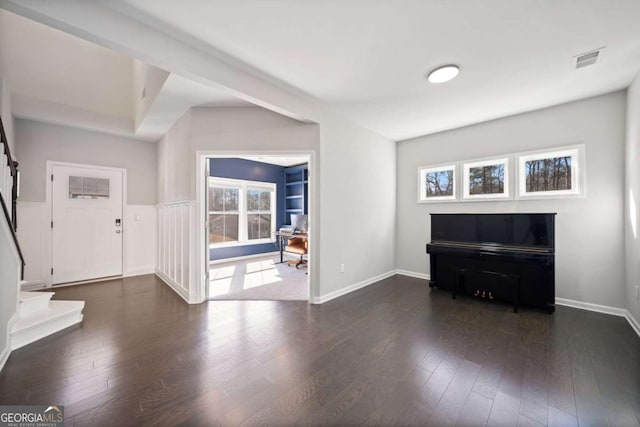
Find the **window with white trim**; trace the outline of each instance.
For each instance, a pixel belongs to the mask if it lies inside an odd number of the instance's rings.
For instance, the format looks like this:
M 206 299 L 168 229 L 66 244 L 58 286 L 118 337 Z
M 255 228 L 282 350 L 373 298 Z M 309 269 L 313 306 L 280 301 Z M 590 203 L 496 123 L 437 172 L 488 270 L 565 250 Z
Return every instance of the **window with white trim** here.
M 508 198 L 510 196 L 509 173 L 509 157 L 503 158 L 482 160 L 464 163 L 462 168 L 463 172 L 463 199 L 468 200 L 487 200 Z
M 456 164 L 442 166 L 422 167 L 418 169 L 418 203 L 434 201 L 452 201 L 456 200 Z
M 584 180 L 582 164 L 584 160 L 584 145 L 568 147 L 548 151 L 520 154 L 518 158 L 519 190 L 519 197 L 523 198 L 563 196 L 578 196 L 583 194 Z
M 211 177 L 208 181 L 209 207 L 209 243 L 211 247 L 221 247 L 274 242 L 274 237 L 276 214 L 276 184 L 269 183 Z

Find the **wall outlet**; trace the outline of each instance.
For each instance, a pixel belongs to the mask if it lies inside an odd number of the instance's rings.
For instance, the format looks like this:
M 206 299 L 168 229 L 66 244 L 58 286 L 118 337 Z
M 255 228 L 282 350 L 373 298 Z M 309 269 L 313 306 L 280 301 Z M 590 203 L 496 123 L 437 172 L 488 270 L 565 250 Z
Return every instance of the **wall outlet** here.
M 635 288 L 635 294 L 636 300 L 639 300 L 640 302 L 640 286 L 638 285 L 636 285 Z
M 341 264 L 340 265 L 340 273 L 344 273 L 345 271 L 345 264 L 343 263 Z

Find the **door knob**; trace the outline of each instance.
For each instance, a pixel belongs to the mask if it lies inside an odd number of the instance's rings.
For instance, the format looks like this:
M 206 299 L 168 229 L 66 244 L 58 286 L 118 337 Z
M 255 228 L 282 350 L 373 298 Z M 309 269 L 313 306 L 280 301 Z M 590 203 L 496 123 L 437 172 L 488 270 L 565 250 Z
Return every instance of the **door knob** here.
M 116 229 L 116 234 L 120 234 L 121 232 L 122 231 L 118 229 L 117 231 Z

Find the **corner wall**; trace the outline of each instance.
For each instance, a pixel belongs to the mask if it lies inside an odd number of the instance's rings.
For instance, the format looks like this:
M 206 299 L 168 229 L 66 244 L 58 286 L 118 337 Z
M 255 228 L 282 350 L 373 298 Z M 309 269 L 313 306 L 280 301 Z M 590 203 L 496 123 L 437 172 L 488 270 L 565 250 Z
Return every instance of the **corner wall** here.
M 636 288 L 640 285 L 640 74 L 632 83 L 627 92 L 626 138 L 625 147 L 625 184 L 624 189 L 625 205 L 624 216 L 626 280 L 625 297 L 627 304 L 627 309 L 635 319 L 637 328 L 640 328 L 640 302 Z
M 444 212 L 557 212 L 556 225 L 556 297 L 619 308 L 625 307 L 627 296 L 624 291 L 624 224 L 623 220 L 624 186 L 625 92 L 618 92 L 583 100 L 398 143 L 398 200 L 397 268 L 425 275 L 429 273 L 429 261 L 424 246 L 430 239 L 429 213 Z M 476 159 L 490 156 L 570 145 L 581 143 L 586 145 L 586 198 L 538 200 L 521 200 L 417 204 L 417 167 Z

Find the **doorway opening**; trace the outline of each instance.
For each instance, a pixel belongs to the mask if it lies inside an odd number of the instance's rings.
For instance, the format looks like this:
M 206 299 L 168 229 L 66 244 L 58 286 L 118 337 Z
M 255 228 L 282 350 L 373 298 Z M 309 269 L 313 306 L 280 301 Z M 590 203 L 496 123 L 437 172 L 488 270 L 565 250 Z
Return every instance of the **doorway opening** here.
M 312 195 L 312 153 L 297 153 L 260 154 L 252 153 L 215 155 L 211 154 L 205 156 L 204 215 L 206 234 L 205 244 L 206 298 L 212 300 L 288 300 L 311 301 L 312 234 L 314 222 Z

